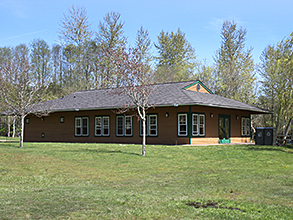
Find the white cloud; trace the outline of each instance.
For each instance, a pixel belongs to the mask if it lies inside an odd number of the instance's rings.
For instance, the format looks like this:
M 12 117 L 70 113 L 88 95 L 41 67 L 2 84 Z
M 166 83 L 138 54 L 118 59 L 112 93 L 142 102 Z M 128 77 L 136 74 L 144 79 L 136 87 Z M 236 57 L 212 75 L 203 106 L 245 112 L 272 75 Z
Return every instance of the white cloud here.
M 32 32 L 22 34 L 9 37 L 4 39 L 0 39 L 0 43 L 2 41 L 4 41 L 17 38 L 26 36 L 31 35 L 33 35 L 47 31 L 45 28 L 44 30 L 43 30 Z
M 230 18 L 232 19 L 226 18 L 227 19 L 221 18 L 216 18 L 214 17 L 208 24 L 205 28 L 206 29 L 218 32 L 222 29 L 223 22 L 228 20 L 229 21 L 234 21 L 237 25 L 238 28 L 247 22 L 241 21 L 241 19 L 237 18 Z
M 214 31 L 218 31 L 217 32 L 221 30 L 223 22 L 225 21 L 225 19 L 219 18 L 213 18 L 212 21 L 209 22 L 208 26 L 205 27 L 206 29 Z

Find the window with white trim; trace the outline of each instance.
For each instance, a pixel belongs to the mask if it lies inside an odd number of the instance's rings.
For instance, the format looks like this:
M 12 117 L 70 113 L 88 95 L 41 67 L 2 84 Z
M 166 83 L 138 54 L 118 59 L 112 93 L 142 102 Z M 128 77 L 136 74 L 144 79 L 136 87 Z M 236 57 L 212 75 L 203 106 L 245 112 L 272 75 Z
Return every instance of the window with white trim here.
M 250 118 L 248 117 L 242 117 L 241 120 L 241 135 L 244 136 L 250 136 Z
M 132 136 L 132 116 L 116 116 L 116 135 L 119 136 Z
M 203 114 L 192 114 L 192 135 L 195 136 L 205 136 L 205 115 Z
M 96 116 L 95 119 L 95 136 L 109 136 L 110 134 L 109 123 L 110 125 L 110 117 L 108 116 Z
M 187 136 L 188 132 L 187 134 L 187 114 L 178 114 L 178 136 Z
M 146 119 L 145 123 L 146 127 L 146 136 L 157 136 L 158 134 L 158 129 L 157 118 L 157 114 L 148 114 L 150 115 L 146 115 Z M 140 134 L 142 137 L 143 133 L 143 123 L 141 119 L 140 121 Z
M 89 118 L 87 117 L 75 117 L 75 136 L 88 136 L 89 134 Z

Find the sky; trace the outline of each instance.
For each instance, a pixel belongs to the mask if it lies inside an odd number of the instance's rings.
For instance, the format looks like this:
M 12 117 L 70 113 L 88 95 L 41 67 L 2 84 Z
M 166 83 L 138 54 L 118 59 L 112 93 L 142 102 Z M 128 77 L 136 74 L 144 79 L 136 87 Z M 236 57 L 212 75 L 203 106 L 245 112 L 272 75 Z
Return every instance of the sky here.
M 153 43 L 157 43 L 157 37 L 161 31 L 170 32 L 177 32 L 178 28 L 185 33 L 186 38 L 195 50 L 198 61 L 204 61 L 205 59 L 207 64 L 212 64 L 215 53 L 220 47 L 221 39 L 220 35 L 223 22 L 227 20 L 236 22 L 238 27 L 241 27 L 247 30 L 246 41 L 246 49 L 253 48 L 253 57 L 256 63 L 260 62 L 259 58 L 263 50 L 269 45 L 275 45 L 283 39 L 288 37 L 293 31 L 293 0 L 81 0 L 0 0 L 0 47 L 9 46 L 16 46 L 22 43 L 29 45 L 33 39 L 44 39 L 50 46 L 58 42 L 58 33 L 62 19 L 72 6 L 80 6 L 85 8 L 93 31 L 98 31 L 98 25 L 108 12 L 119 12 L 121 15 L 121 21 L 125 22 L 124 27 L 124 31 L 130 45 L 134 45 L 137 32 L 141 26 L 148 30 Z M 155 53 L 155 46 L 151 47 Z

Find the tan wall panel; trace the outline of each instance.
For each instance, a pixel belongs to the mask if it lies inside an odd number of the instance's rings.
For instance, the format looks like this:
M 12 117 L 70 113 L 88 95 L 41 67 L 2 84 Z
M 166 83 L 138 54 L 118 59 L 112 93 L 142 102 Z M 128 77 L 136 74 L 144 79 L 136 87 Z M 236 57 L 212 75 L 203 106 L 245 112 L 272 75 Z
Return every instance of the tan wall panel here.
M 217 144 L 219 143 L 219 139 L 217 138 L 192 138 L 191 140 L 191 144 L 195 145 L 198 144 Z
M 250 143 L 250 137 L 240 137 L 236 138 L 238 137 L 235 137 L 231 138 L 231 143 Z
M 198 92 L 205 93 L 209 93 L 210 95 L 210 92 L 204 88 L 204 87 L 198 83 L 197 83 L 195 84 L 194 85 L 187 88 L 186 90 L 189 90 Z M 197 85 L 199 84 L 200 86 L 200 90 L 198 91 L 197 89 Z

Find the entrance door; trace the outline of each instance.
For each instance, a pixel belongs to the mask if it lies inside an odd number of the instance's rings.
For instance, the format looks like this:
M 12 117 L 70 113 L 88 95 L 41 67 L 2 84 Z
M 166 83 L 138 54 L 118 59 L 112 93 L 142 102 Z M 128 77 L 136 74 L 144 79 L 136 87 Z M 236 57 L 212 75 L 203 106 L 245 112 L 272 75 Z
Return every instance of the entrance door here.
M 219 115 L 219 143 L 230 143 L 230 115 Z

